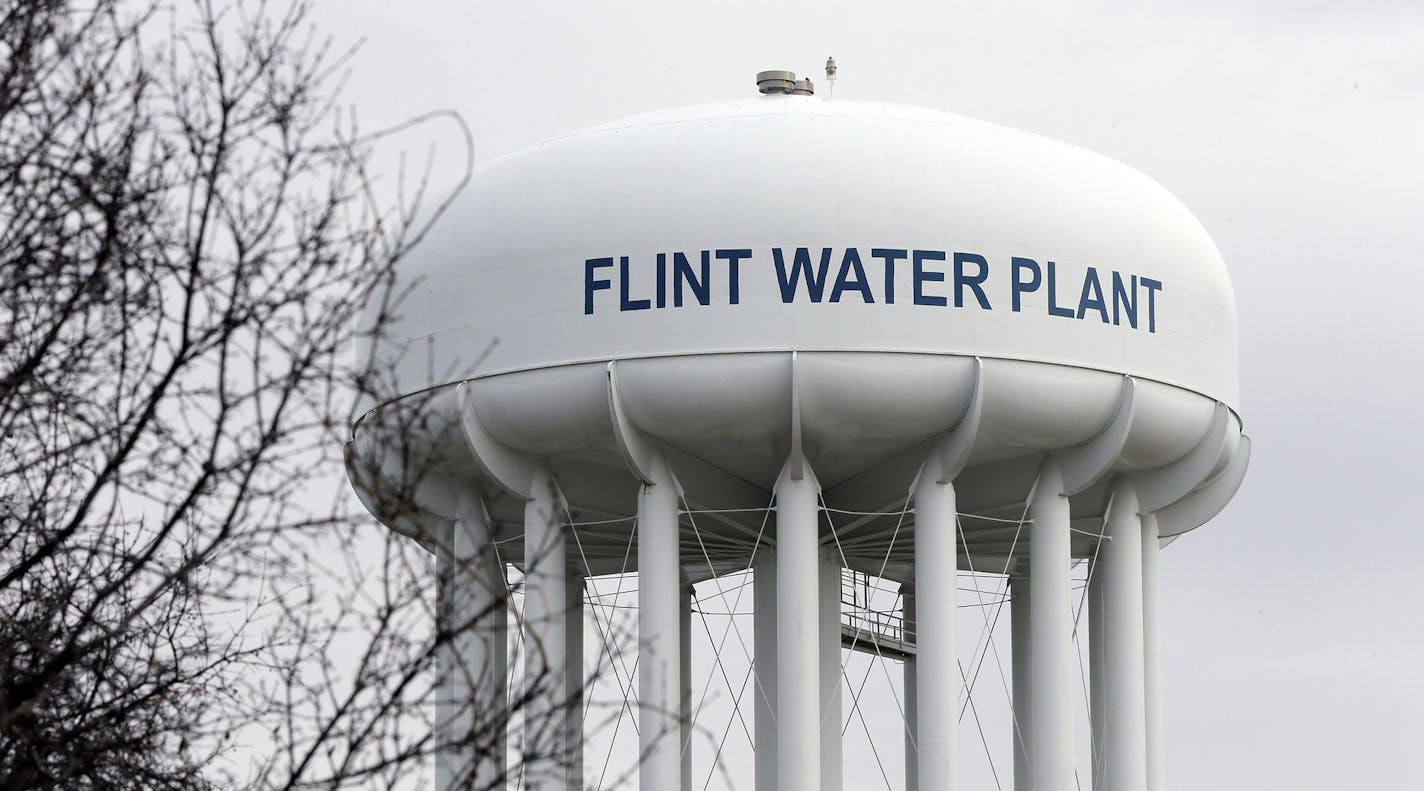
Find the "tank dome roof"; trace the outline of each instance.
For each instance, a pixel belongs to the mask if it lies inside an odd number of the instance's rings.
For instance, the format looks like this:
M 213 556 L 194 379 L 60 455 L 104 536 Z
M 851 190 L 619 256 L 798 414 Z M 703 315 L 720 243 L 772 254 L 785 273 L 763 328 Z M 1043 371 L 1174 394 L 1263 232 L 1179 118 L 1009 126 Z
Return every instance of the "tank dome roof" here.
M 1127 374 L 1184 388 L 1236 407 L 1238 384 L 1234 296 L 1221 256 L 1196 218 L 1159 184 L 1128 166 L 1074 146 L 933 109 L 795 95 L 773 95 L 644 113 L 551 140 L 487 162 L 403 272 L 419 282 L 398 329 L 399 340 L 429 343 L 403 362 L 402 387 L 412 390 L 459 379 L 601 360 L 782 350 L 906 352 L 1042 362 Z

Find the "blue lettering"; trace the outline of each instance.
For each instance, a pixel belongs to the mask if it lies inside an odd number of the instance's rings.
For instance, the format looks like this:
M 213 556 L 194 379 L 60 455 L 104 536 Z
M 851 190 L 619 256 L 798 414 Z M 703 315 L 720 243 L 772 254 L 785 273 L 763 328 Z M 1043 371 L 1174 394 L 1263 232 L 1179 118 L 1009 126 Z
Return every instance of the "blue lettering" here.
M 658 253 L 656 257 L 656 307 L 660 309 L 666 307 L 666 253 Z
M 618 267 L 618 309 L 623 312 L 712 303 L 712 258 L 727 262 L 727 300 L 730 305 L 739 305 L 741 264 L 754 257 L 752 248 L 700 250 L 696 259 L 691 252 L 665 252 L 654 255 L 654 272 L 636 273 L 628 255 L 585 259 L 583 315 L 594 314 L 599 291 L 613 291 L 611 267 Z M 1047 313 L 1052 316 L 1082 320 L 1095 312 L 1103 323 L 1140 329 L 1142 298 L 1139 288 L 1146 289 L 1146 330 L 1156 333 L 1156 296 L 1165 289 L 1161 281 L 1129 273 L 1086 267 L 1077 304 L 1059 305 L 1056 262 L 1014 256 L 1010 258 L 1010 302 L 1013 312 L 1022 312 L 1026 295 L 1046 291 Z M 991 269 L 987 256 L 974 252 L 893 248 L 869 248 L 869 255 L 883 264 L 883 304 L 894 304 L 898 263 L 909 262 L 914 305 L 945 307 L 951 302 L 947 293 L 932 293 L 935 283 L 947 288 L 952 274 L 942 264 L 952 260 L 953 306 L 961 309 L 971 302 L 984 310 L 993 310 L 988 291 Z M 804 298 L 813 303 L 839 303 L 855 292 L 864 305 L 878 302 L 859 247 L 844 247 L 837 272 L 829 270 L 834 247 L 771 248 L 781 300 L 785 305 L 796 301 L 804 283 Z M 644 298 L 635 298 L 634 280 L 653 274 L 653 293 Z
M 1073 309 L 1061 307 L 1056 304 L 1056 287 L 1055 262 L 1048 260 L 1047 265 L 1048 311 L 1051 315 L 1069 318 L 1073 318 L 1075 316 Z
M 789 274 L 786 270 L 782 248 L 773 248 L 774 261 L 778 276 L 783 303 L 793 302 L 797 285 L 803 274 L 807 285 L 807 291 L 812 302 L 818 303 L 822 300 L 830 258 L 831 248 L 823 248 L 818 269 L 812 272 L 809 250 L 803 247 L 795 248 L 793 268 Z
M 587 259 L 585 263 L 585 283 L 584 314 L 589 315 L 593 313 L 594 291 L 611 289 L 611 281 L 606 279 L 600 279 L 596 277 L 597 270 L 604 267 L 611 267 L 614 261 L 611 257 Z
M 729 304 L 734 305 L 739 304 L 739 291 L 740 273 L 739 264 L 742 259 L 751 257 L 753 252 L 749 249 L 720 249 L 715 252 L 715 257 L 720 260 L 727 260 L 729 276 L 728 285 Z
M 1120 325 L 1120 314 L 1125 313 L 1130 326 L 1135 329 L 1137 328 L 1137 299 L 1138 279 L 1137 275 L 1132 275 L 1130 280 L 1131 286 L 1130 291 L 1121 274 L 1115 271 L 1112 275 L 1113 315 L 1113 325 Z
M 833 303 L 839 302 L 842 292 L 848 289 L 860 292 L 865 303 L 874 303 L 872 292 L 866 280 L 866 274 L 856 247 L 851 247 L 846 249 L 839 272 L 831 293 L 829 301 Z M 847 278 L 853 271 L 854 279 Z
M 1080 296 L 1077 318 L 1082 320 L 1088 310 L 1096 310 L 1100 315 L 1103 323 L 1109 323 L 1108 314 L 1103 292 L 1096 268 L 1089 266 L 1087 270 L 1082 290 Z
M 621 255 L 619 259 L 620 279 L 620 311 L 631 311 L 648 309 L 652 306 L 649 299 L 629 300 L 629 258 Z
M 918 305 L 939 306 L 945 306 L 947 302 L 946 298 L 941 296 L 925 295 L 923 291 L 923 283 L 928 282 L 942 282 L 945 277 L 943 272 L 925 271 L 922 264 L 926 260 L 933 260 L 942 261 L 946 259 L 944 251 L 924 250 L 914 250 L 912 256 L 914 291 L 914 304 Z
M 872 248 L 871 253 L 872 257 L 884 259 L 884 288 L 886 304 L 895 304 L 895 261 L 908 259 L 908 249 L 900 249 Z
M 987 310 L 992 309 L 981 286 L 988 276 L 988 265 L 986 259 L 979 254 L 955 252 L 953 259 L 955 283 L 955 307 L 963 307 L 964 301 L 964 288 L 966 284 L 975 294 L 976 300 L 981 308 Z M 965 276 L 964 265 L 967 261 L 977 264 L 978 272 L 975 276 Z
M 693 269 L 686 256 L 679 252 L 673 254 L 674 266 L 674 307 L 683 306 L 683 287 L 685 283 L 701 305 L 707 306 L 710 302 L 710 251 L 702 250 L 700 266 L 701 274 L 700 279 L 695 277 Z
M 1021 312 L 1021 294 L 1037 291 L 1040 287 L 1042 279 L 1041 271 L 1037 262 L 1031 259 L 1018 257 L 1013 257 L 1011 261 L 1012 269 L 1012 311 Z M 1024 271 L 1030 271 L 1032 275 L 1032 280 L 1026 281 L 1021 276 Z
M 1149 327 L 1149 333 L 1155 333 L 1155 291 L 1163 289 L 1163 284 L 1159 281 L 1143 277 L 1139 281 L 1147 290 L 1147 296 Z

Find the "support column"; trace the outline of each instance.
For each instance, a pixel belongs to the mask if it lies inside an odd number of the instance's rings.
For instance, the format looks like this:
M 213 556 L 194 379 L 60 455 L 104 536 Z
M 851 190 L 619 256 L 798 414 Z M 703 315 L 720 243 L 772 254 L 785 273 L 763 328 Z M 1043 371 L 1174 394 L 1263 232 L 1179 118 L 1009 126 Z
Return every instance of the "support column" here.
M 639 711 L 639 788 L 643 791 L 669 791 L 681 787 L 682 754 L 682 611 L 687 598 L 679 564 L 678 492 L 665 462 L 659 457 L 653 464 L 654 483 L 643 486 L 639 497 L 638 526 Z
M 1095 788 L 1099 791 L 1139 791 L 1146 783 L 1146 735 L 1145 731 L 1142 548 L 1142 531 L 1136 494 L 1131 484 L 1120 480 L 1115 485 L 1105 529 L 1105 538 L 1096 558 L 1090 592 L 1097 598 L 1090 658 L 1093 669 Z
M 1011 604 L 1012 702 L 1014 758 L 1014 791 L 1033 791 L 1032 754 L 1032 739 L 1031 614 L 1031 583 L 1025 569 L 1010 577 Z
M 440 648 L 437 654 L 438 691 L 435 697 L 435 712 L 434 737 L 439 745 L 449 745 L 435 755 L 434 778 L 436 791 L 445 791 L 456 788 L 456 780 L 466 762 L 461 735 L 467 730 L 461 703 L 464 697 L 459 675 L 463 664 L 457 647 L 453 643 Z M 457 563 L 450 545 L 449 552 L 439 558 L 437 585 L 436 629 L 442 632 L 453 631 L 456 612 L 454 576 Z M 453 545 L 453 533 L 459 530 L 458 524 L 454 524 L 451 532 Z
M 777 791 L 778 774 L 777 679 L 777 595 L 776 556 L 775 551 L 764 546 L 757 551 L 753 567 L 754 667 L 756 687 L 753 691 L 755 706 L 754 732 L 755 740 L 755 791 Z
M 841 644 L 841 579 L 842 569 L 839 552 L 834 544 L 822 550 L 819 573 L 819 624 L 820 743 L 821 789 L 825 791 L 842 791 L 842 728 L 843 722 Z
M 955 492 L 952 483 L 938 483 L 938 464 L 927 464 L 920 476 L 914 499 L 916 515 L 914 552 L 917 630 L 917 692 L 918 784 L 923 791 L 952 791 L 956 787 L 958 702 L 961 679 L 957 651 L 957 524 Z
M 454 635 L 441 650 L 442 694 L 438 739 L 452 747 L 436 755 L 437 790 L 492 786 L 505 777 L 507 707 L 507 620 L 508 588 L 502 563 L 496 554 L 487 513 L 477 497 L 463 498 L 451 532 L 449 555 L 442 560 L 441 627 Z
M 692 633 L 691 608 L 694 597 L 694 588 L 684 578 L 682 594 L 679 601 L 681 665 L 680 670 L 680 738 L 682 791 L 691 791 L 692 787 L 692 688 L 691 639 Z
M 918 732 L 917 679 L 918 653 L 910 653 L 903 662 L 903 698 L 905 729 L 904 749 L 905 791 L 918 791 Z M 901 584 L 904 639 L 913 646 L 918 640 L 915 593 L 914 586 Z
M 553 482 L 546 470 L 537 475 L 524 511 L 525 671 L 526 683 L 539 685 L 524 715 L 525 753 L 548 757 L 525 766 L 526 786 L 531 791 L 571 791 L 580 785 L 569 785 L 571 770 L 579 757 L 577 729 L 570 735 L 569 722 L 582 723 L 581 686 L 571 678 L 572 654 L 577 658 L 581 678 L 581 642 L 571 647 L 569 640 L 571 631 L 581 632 L 581 613 L 574 612 L 571 625 L 569 609 L 571 596 L 566 542 Z
M 1056 791 L 1075 788 L 1073 722 L 1073 674 L 1074 666 L 1072 632 L 1070 526 L 1069 498 L 1065 495 L 1061 470 L 1051 457 L 1043 462 L 1029 510 L 1033 523 L 1030 535 L 1030 662 L 1032 714 L 1031 757 L 1035 791 Z
M 776 487 L 777 524 L 777 582 L 778 774 L 776 788 L 786 791 L 815 791 L 821 787 L 820 742 L 819 604 L 819 530 L 819 485 L 805 460 L 793 457 L 785 466 Z
M 1144 692 L 1147 791 L 1165 791 L 1165 739 L 1163 726 L 1162 637 L 1160 614 L 1160 582 L 1159 571 L 1160 539 L 1155 515 L 1149 514 L 1142 517 L 1142 553 Z
M 571 569 L 566 575 L 566 605 L 564 621 L 564 643 L 566 648 L 563 683 L 568 702 L 563 711 L 564 743 L 568 748 L 564 775 L 565 788 L 575 790 L 584 789 L 583 766 L 584 685 L 585 681 L 583 660 L 584 636 L 584 575 Z
M 1103 623 L 1103 587 L 1095 578 L 1101 571 L 1100 562 L 1103 548 L 1108 542 L 1104 539 L 1092 563 L 1089 582 L 1085 592 L 1085 602 L 1089 661 L 1088 666 L 1088 699 L 1090 738 L 1091 781 L 1094 791 L 1100 788 L 1103 781 L 1102 751 L 1104 743 L 1104 728 L 1105 722 L 1103 697 L 1106 689 L 1103 677 L 1104 664 L 1100 659 L 1103 654 L 1103 642 L 1105 630 Z M 1106 525 L 1102 529 L 1106 535 Z

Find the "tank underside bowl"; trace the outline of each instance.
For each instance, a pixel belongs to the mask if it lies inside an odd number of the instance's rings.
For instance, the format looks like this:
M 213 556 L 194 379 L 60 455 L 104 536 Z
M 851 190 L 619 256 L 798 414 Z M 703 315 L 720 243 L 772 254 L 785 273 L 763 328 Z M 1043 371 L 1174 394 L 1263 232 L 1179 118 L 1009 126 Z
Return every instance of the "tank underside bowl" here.
M 1046 456 L 1101 455 L 1101 473 L 1071 499 L 1074 557 L 1094 555 L 1113 477 L 1127 474 L 1148 483 L 1192 477 L 1161 515 L 1182 502 L 1195 506 L 1175 519 L 1158 518 L 1164 538 L 1197 526 L 1206 500 L 1224 503 L 1239 482 L 1249 451 L 1237 416 L 1214 399 L 1182 388 L 1106 371 L 1016 360 L 891 352 L 776 352 L 638 358 L 550 367 L 488 376 L 405 396 L 366 414 L 347 453 L 351 476 L 368 507 L 393 528 L 433 542 L 427 526 L 455 519 L 462 494 L 477 494 L 488 511 L 508 561 L 520 563 L 525 499 L 517 494 L 519 472 L 541 464 L 551 470 L 567 506 L 572 551 L 587 574 L 626 572 L 636 569 L 635 507 L 641 482 L 632 447 L 661 449 L 684 492 L 682 568 L 695 580 L 748 567 L 755 549 L 775 544 L 774 485 L 785 463 L 798 449 L 823 490 L 822 542 L 850 567 L 893 579 L 910 580 L 915 521 L 908 494 L 935 440 L 960 426 L 972 412 L 977 418 L 967 467 L 955 478 L 961 533 L 961 568 L 1005 573 L 1026 556 L 1031 532 L 1025 504 Z

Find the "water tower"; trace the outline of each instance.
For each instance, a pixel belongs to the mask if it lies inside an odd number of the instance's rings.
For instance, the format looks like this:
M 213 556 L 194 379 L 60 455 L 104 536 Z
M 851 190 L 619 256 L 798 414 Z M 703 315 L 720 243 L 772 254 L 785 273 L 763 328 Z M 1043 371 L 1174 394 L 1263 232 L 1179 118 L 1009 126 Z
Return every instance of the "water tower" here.
M 1158 549 L 1219 513 L 1241 483 L 1251 450 L 1239 416 L 1235 299 L 1220 255 L 1196 219 L 1160 185 L 1131 168 L 1071 145 L 932 109 L 825 98 L 791 72 L 763 72 L 747 99 L 652 112 L 546 142 L 481 165 L 459 202 L 405 267 L 415 284 L 385 355 L 404 395 L 372 410 L 357 424 L 347 458 L 359 495 L 387 526 L 423 539 L 464 570 L 445 575 L 447 612 L 480 611 L 518 576 L 526 607 L 518 628 L 552 674 L 541 709 L 560 721 L 548 732 L 561 769 L 527 774 L 526 788 L 577 788 L 581 717 L 564 706 L 581 688 L 583 577 L 618 571 L 636 572 L 640 789 L 689 789 L 688 586 L 750 568 L 755 590 L 756 789 L 840 788 L 840 731 L 821 716 L 839 695 L 838 657 L 849 632 L 904 662 L 907 786 L 927 791 L 955 788 L 960 680 L 955 611 L 957 571 L 992 569 L 1011 581 L 1015 788 L 1056 791 L 1075 787 L 1072 568 L 1088 565 L 1094 788 L 1118 790 L 1163 788 Z M 500 706 L 507 692 L 503 607 L 484 630 L 462 640 L 454 686 L 480 705 Z M 840 593 L 842 575 L 854 571 L 897 582 L 904 592 L 898 623 L 847 624 Z M 493 750 L 476 767 L 445 761 L 439 783 L 451 785 L 453 773 L 498 777 L 503 755 Z M 392 509 L 407 488 L 419 507 Z

